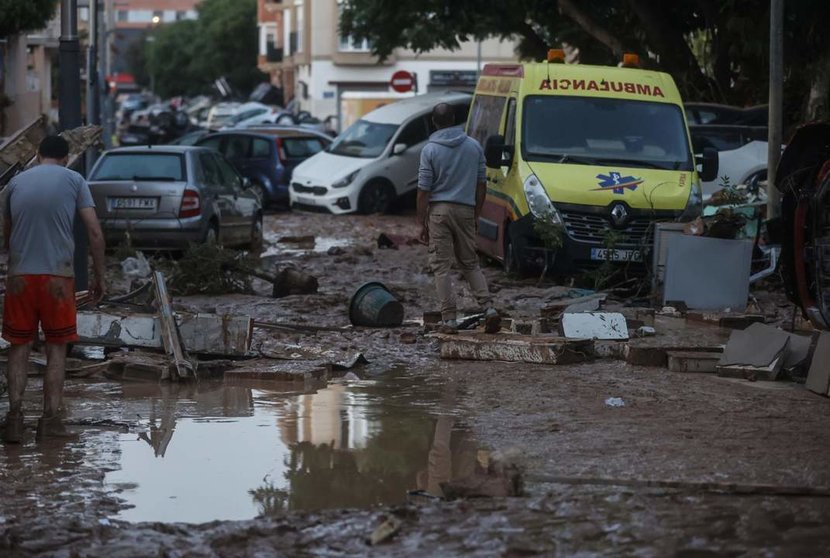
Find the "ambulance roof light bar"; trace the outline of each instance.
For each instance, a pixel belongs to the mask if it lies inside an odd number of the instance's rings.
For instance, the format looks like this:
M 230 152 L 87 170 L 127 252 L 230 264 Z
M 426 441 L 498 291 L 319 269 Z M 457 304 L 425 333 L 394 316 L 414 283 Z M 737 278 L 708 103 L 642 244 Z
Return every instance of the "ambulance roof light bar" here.
M 632 53 L 624 53 L 623 57 L 622 66 L 628 68 L 640 68 L 640 62 L 639 55 Z
M 565 63 L 565 54 L 564 50 L 560 49 L 549 49 L 547 56 L 547 62 L 552 63 Z

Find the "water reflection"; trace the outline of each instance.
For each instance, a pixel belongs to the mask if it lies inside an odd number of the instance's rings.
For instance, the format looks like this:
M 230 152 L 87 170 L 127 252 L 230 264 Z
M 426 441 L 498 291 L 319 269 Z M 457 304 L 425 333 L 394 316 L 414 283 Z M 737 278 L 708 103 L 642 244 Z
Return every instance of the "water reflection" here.
M 131 507 L 121 512 L 119 518 L 132 521 L 174 521 L 199 522 L 217 519 L 243 519 L 295 510 L 370 506 L 403 502 L 408 490 L 425 490 L 440 496 L 440 483 L 469 474 L 475 467 L 476 445 L 454 419 L 454 388 L 446 385 L 425 385 L 407 375 L 393 372 L 385 379 L 332 384 L 313 393 L 290 393 L 262 385 L 246 386 L 203 383 L 196 386 L 124 386 L 125 408 L 146 418 L 146 432 L 120 435 L 121 469 L 107 474 L 106 481 Z

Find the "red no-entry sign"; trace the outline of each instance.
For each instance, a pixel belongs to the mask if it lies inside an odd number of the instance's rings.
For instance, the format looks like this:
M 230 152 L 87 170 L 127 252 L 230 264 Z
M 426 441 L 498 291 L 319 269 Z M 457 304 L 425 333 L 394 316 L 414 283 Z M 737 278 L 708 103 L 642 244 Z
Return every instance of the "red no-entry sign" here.
M 412 91 L 415 80 L 414 75 L 409 72 L 401 70 L 394 73 L 391 79 L 390 84 L 393 90 L 400 93 L 406 93 Z

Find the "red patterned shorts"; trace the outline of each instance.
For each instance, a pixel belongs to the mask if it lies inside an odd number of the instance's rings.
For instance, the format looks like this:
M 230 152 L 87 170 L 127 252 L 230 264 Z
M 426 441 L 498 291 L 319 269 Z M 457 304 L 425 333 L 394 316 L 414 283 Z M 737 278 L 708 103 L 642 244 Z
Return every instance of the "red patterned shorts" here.
M 2 336 L 8 342 L 15 345 L 24 344 L 34 341 L 37 335 L 39 323 L 43 330 L 48 344 L 64 344 L 78 340 L 76 325 L 77 320 L 74 287 L 74 278 L 49 275 L 21 275 L 7 277 L 7 290 L 5 296 Z

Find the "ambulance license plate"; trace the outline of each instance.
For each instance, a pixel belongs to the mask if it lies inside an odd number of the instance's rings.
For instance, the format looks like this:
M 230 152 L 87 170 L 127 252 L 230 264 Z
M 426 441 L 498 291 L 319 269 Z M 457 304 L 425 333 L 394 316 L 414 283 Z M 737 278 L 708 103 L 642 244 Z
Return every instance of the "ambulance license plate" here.
M 642 262 L 642 253 L 638 250 L 591 248 L 591 259 L 598 261 L 627 262 Z

